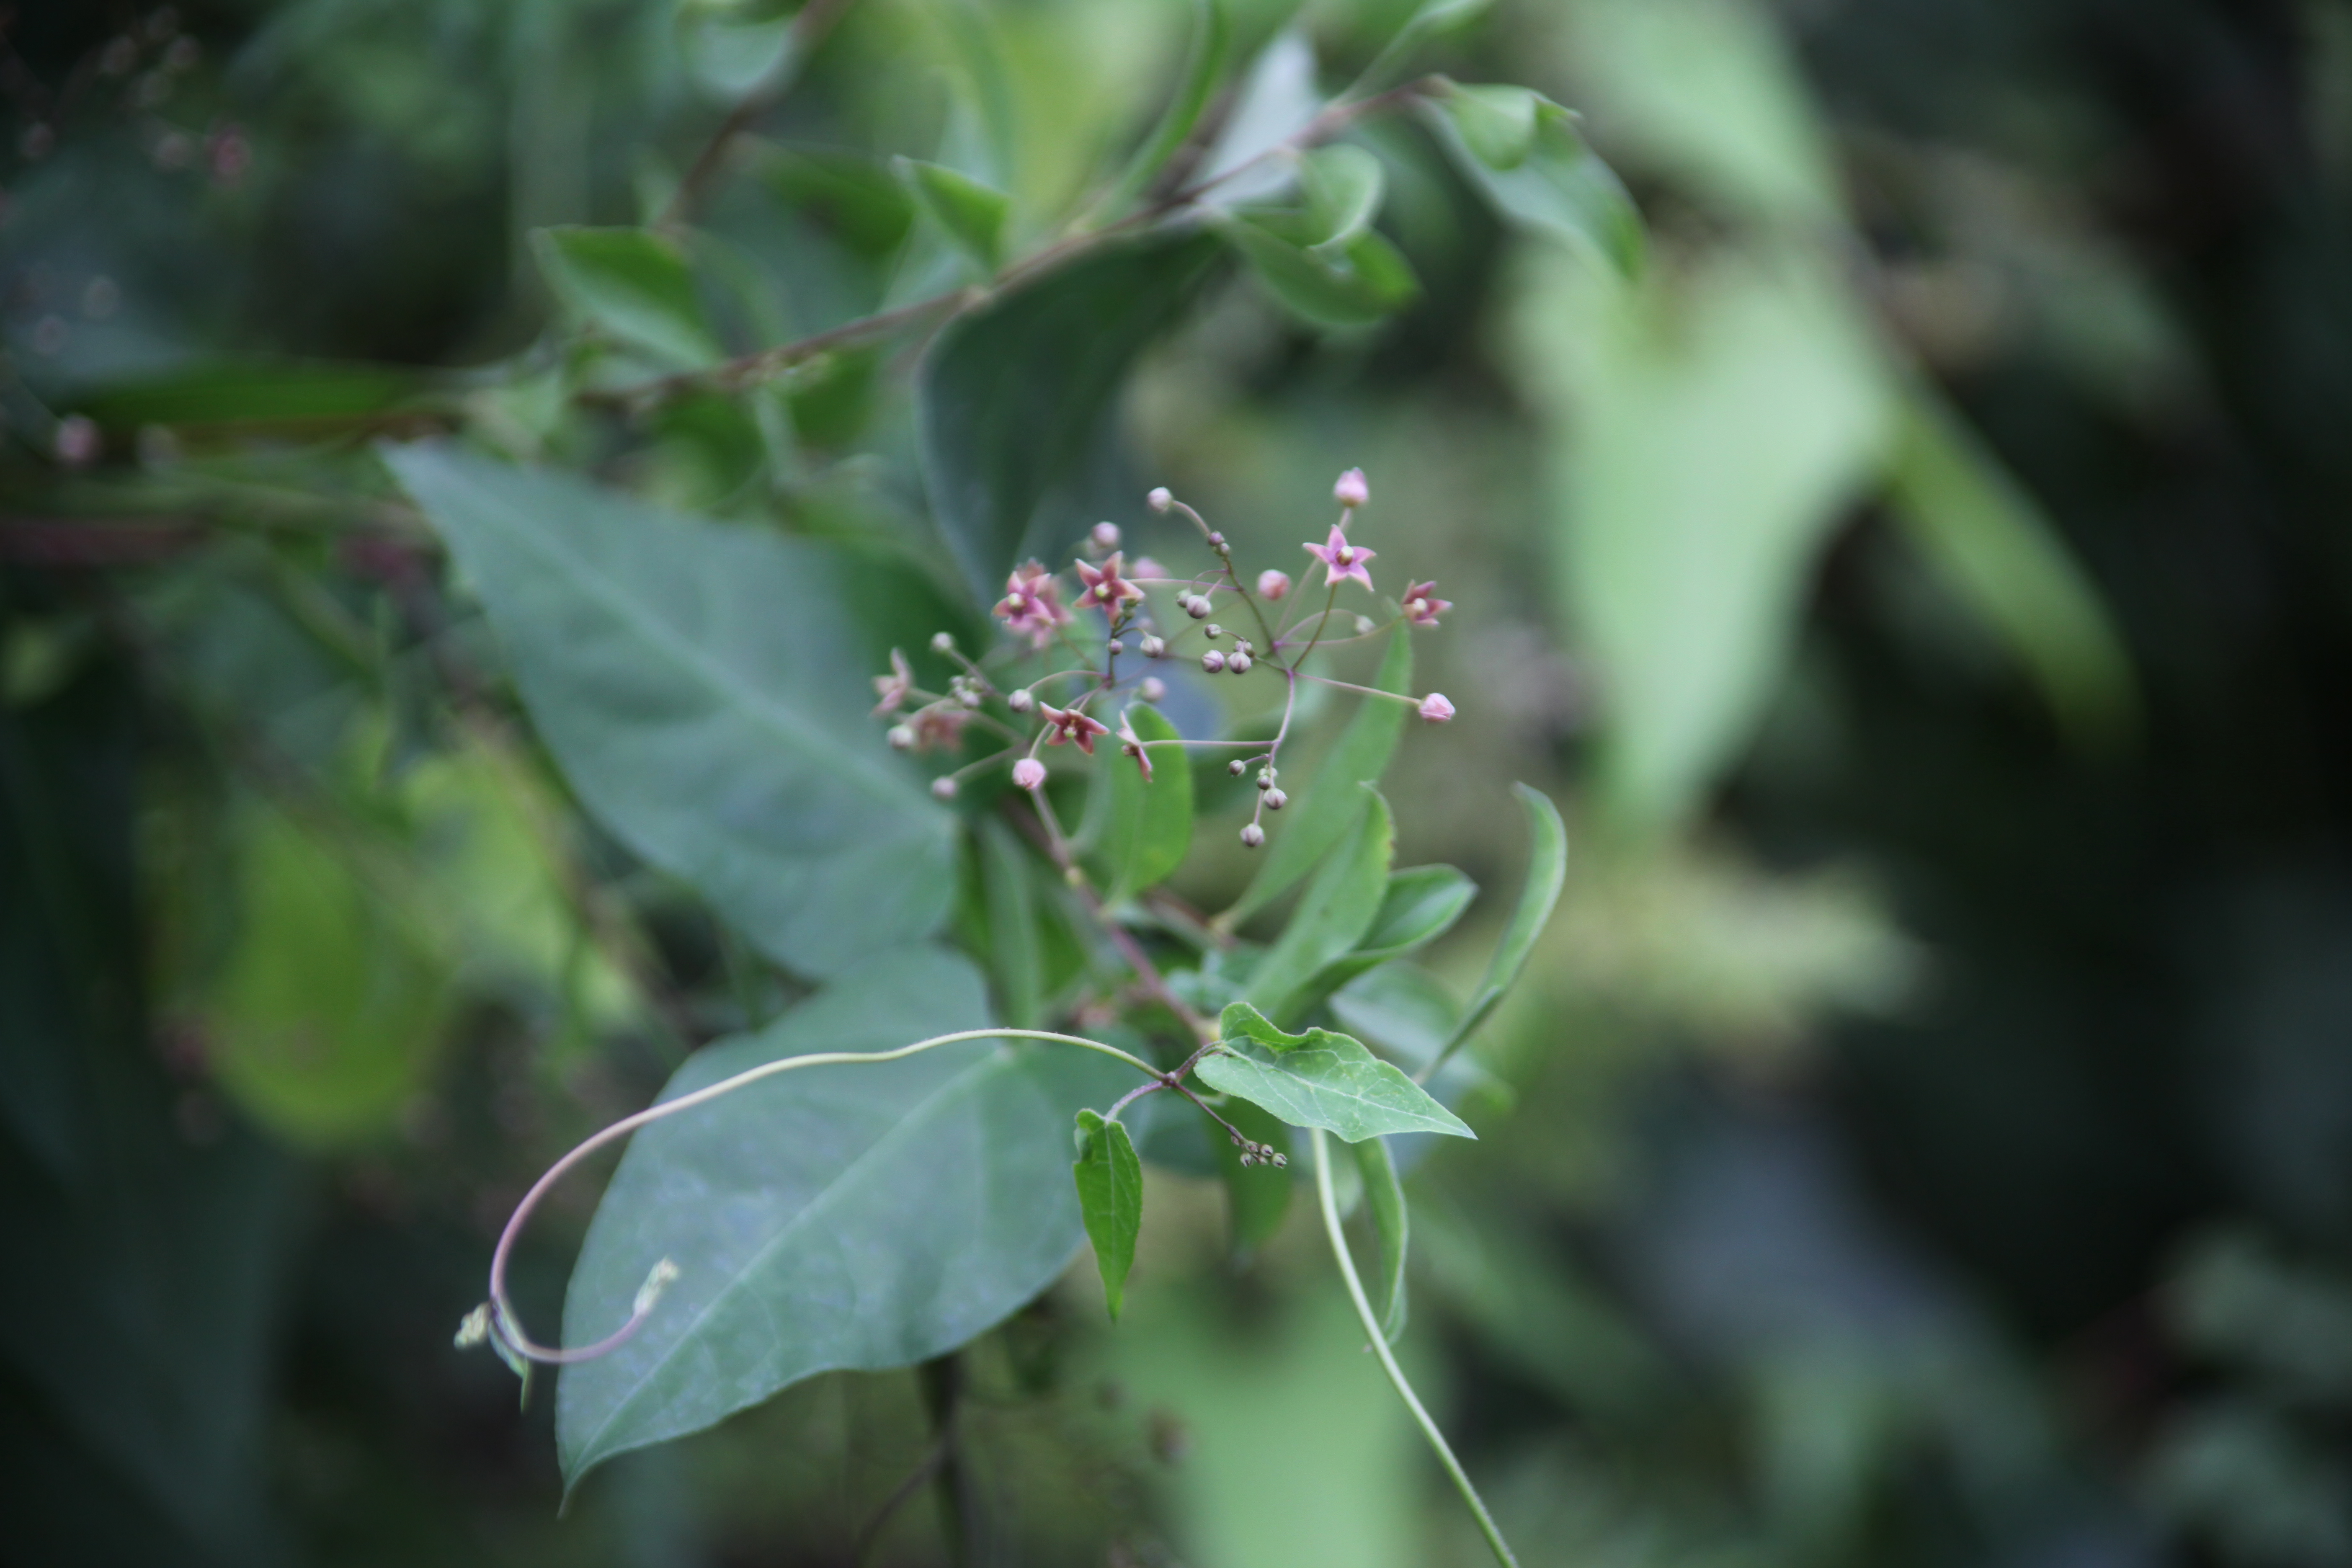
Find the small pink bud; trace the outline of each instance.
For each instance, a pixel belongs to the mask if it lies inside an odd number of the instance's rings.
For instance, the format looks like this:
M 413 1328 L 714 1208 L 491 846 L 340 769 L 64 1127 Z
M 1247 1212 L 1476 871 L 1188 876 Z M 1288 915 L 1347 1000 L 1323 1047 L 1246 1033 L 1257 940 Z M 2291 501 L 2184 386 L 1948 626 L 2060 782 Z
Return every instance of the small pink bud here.
M 1336 482 L 1333 490 L 1333 498 L 1344 508 L 1351 510 L 1365 505 L 1370 498 L 1365 474 L 1360 468 L 1352 468 L 1341 475 Z
M 1266 791 L 1263 797 L 1264 804 L 1266 809 L 1278 812 L 1287 805 L 1287 795 L 1278 788 L 1273 788 Z
M 929 786 L 933 797 L 943 802 L 954 799 L 959 792 L 959 784 L 953 777 L 942 776 L 934 780 Z
M 944 655 L 951 654 L 955 647 L 955 641 L 951 635 L 944 630 L 935 634 L 929 643 L 933 652 Z
M 1121 537 L 1120 531 L 1115 523 L 1105 520 L 1095 525 L 1089 535 L 1090 541 L 1098 550 L 1108 551 L 1118 547 Z
M 1292 586 L 1292 580 L 1288 574 L 1277 570 L 1268 569 L 1259 575 L 1256 585 L 1260 595 L 1270 602 L 1278 602 L 1286 595 Z
M 100 455 L 101 447 L 100 433 L 96 424 L 84 415 L 71 415 L 58 421 L 53 434 L 53 449 L 59 462 L 69 468 L 83 468 L 94 462 Z
M 1017 786 L 1026 790 L 1034 791 L 1040 788 L 1045 781 L 1048 773 L 1043 763 L 1034 758 L 1025 757 L 1016 762 L 1012 771 L 1013 781 Z
M 1205 673 L 1213 674 L 1221 672 L 1225 667 L 1225 656 L 1219 650 L 1212 649 L 1202 654 L 1201 663 Z
M 912 748 L 917 738 L 913 728 L 906 723 L 891 726 L 887 736 L 888 743 L 894 750 L 906 751 Z
M 1171 490 L 1166 487 L 1158 487 L 1148 492 L 1147 502 L 1156 513 L 1164 513 L 1171 510 L 1174 499 Z
M 1131 579 L 1164 579 L 1168 574 L 1166 569 L 1153 558 L 1145 556 L 1137 558 L 1129 570 Z
M 1245 675 L 1252 667 L 1253 662 L 1248 653 L 1237 651 L 1229 657 L 1225 663 L 1228 671 L 1236 675 Z
M 1263 845 L 1265 836 L 1262 827 L 1255 821 L 1244 826 L 1240 832 L 1240 839 L 1245 847 L 1254 849 Z
M 1210 614 L 1213 607 L 1209 597 L 1200 595 L 1192 595 L 1180 601 L 1191 618 L 1202 619 Z
M 1213 641 L 1221 637 L 1223 634 L 1223 628 L 1218 623 L 1211 623 L 1203 628 L 1204 637 Z
M 1156 635 L 1147 634 L 1140 638 L 1139 650 L 1144 657 L 1156 659 L 1165 656 L 1166 647 L 1164 640 Z
M 1139 686 L 1139 694 L 1145 702 L 1156 704 L 1163 700 L 1167 690 L 1165 683 L 1157 678 L 1147 678 Z
M 1235 777 L 1240 777 L 1246 772 L 1247 763 L 1242 759 L 1234 759 L 1229 763 L 1228 767 L 1229 775 Z
M 1034 705 L 1034 698 L 1027 689 L 1017 689 L 1009 694 L 1006 700 L 1012 710 L 1017 713 L 1029 712 Z
M 1418 712 L 1424 721 L 1436 723 L 1446 722 L 1455 716 L 1455 708 L 1443 694 L 1433 692 L 1421 702 Z

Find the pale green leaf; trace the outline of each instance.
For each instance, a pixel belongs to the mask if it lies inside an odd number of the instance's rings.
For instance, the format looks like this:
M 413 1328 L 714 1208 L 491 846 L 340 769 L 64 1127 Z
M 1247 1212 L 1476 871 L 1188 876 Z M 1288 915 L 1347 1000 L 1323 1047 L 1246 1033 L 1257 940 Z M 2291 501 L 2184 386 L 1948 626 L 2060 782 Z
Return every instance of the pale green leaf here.
M 1352 950 L 1318 969 L 1294 1007 L 1310 1006 L 1364 973 L 1424 947 L 1453 927 L 1476 894 L 1476 885 L 1452 867 L 1433 866 L 1404 869 L 1391 874 L 1374 920 Z
M 1916 391 L 1903 407 L 1890 475 L 1890 508 L 1958 598 L 2002 638 L 2034 678 L 2057 718 L 2079 742 L 2109 742 L 2137 719 L 2137 695 L 2124 643 L 2096 595 L 2045 515 L 1990 452 L 1925 391 Z
M 952 821 L 890 754 L 867 711 L 866 671 L 850 664 L 864 639 L 845 609 L 850 576 L 841 558 L 815 543 L 680 520 L 565 475 L 508 467 L 438 444 L 387 449 L 385 459 L 446 540 L 498 629 L 533 721 L 588 808 L 639 855 L 689 882 L 765 952 L 805 974 L 834 973 L 870 953 L 927 936 L 945 915 L 952 890 Z
M 1368 806 L 1358 816 L 1353 832 L 1339 843 L 1307 889 L 1283 932 L 1252 973 L 1245 993 L 1260 1012 L 1279 1023 L 1294 1019 L 1312 1002 L 1317 973 L 1354 949 L 1381 912 L 1393 852 L 1393 826 L 1386 802 L 1365 785 Z
M 1386 186 L 1386 174 L 1378 158 L 1361 147 L 1342 143 L 1319 148 L 1304 155 L 1300 162 L 1300 178 L 1314 231 L 1321 237 L 1309 242 L 1308 250 L 1317 259 L 1342 262 L 1354 240 L 1370 230 L 1380 211 Z
M 707 367 L 721 357 L 684 253 L 674 239 L 646 229 L 560 227 L 533 231 L 532 244 L 550 289 L 571 313 L 615 343 L 641 352 L 668 370 Z
M 1513 784 L 1528 818 L 1530 847 L 1528 876 L 1511 921 L 1498 942 L 1479 988 L 1449 1040 L 1431 1065 L 1419 1074 L 1423 1082 L 1485 1022 L 1515 984 L 1558 903 L 1565 883 L 1567 847 L 1566 831 L 1557 808 L 1547 795 L 1522 783 Z
M 1017 1027 L 1043 1027 L 1045 984 L 1036 892 L 1029 856 L 1010 826 L 992 816 L 976 824 L 976 843 L 987 918 L 984 946 L 1004 1020 Z
M 1378 782 L 1394 751 L 1409 710 L 1403 702 L 1365 699 L 1332 749 L 1311 769 L 1308 786 L 1298 794 L 1269 837 L 1263 867 L 1239 900 L 1217 921 L 1228 931 L 1285 893 L 1310 872 L 1336 843 L 1349 832 L 1370 798 L 1360 786 Z M 1372 685 L 1380 690 L 1402 694 L 1411 689 L 1413 656 L 1409 637 L 1401 631 L 1392 637 Z
M 1136 760 L 1110 752 L 1107 742 L 1096 789 L 1105 792 L 1107 802 L 1098 837 L 1091 847 L 1091 858 L 1101 870 L 1105 899 L 1114 904 L 1160 883 L 1181 865 L 1191 844 L 1193 816 L 1192 772 L 1180 745 L 1147 747 L 1154 770 L 1148 784 Z M 1126 721 L 1145 742 L 1180 740 L 1176 728 L 1155 709 L 1138 703 L 1126 710 Z
M 1313 1028 L 1303 1046 L 1278 1053 L 1247 1038 L 1228 1039 L 1196 1066 L 1195 1076 L 1213 1089 L 1257 1105 L 1292 1126 L 1321 1128 L 1349 1142 L 1391 1133 L 1429 1132 L 1475 1138 L 1469 1128 L 1395 1067 L 1378 1058 L 1352 1037 Z
M 1228 0 L 1193 0 L 1195 23 L 1181 81 L 1159 121 L 1112 184 L 1102 204 L 1102 210 L 1115 216 L 1146 189 L 1192 133 L 1223 75 L 1232 42 Z
M 1208 205 L 1223 207 L 1275 195 L 1291 184 L 1296 167 L 1286 159 L 1268 155 L 1306 128 L 1321 106 L 1313 47 L 1303 31 L 1293 26 L 1278 33 L 1252 62 L 1237 92 L 1220 135 L 1201 165 L 1202 179 L 1214 183 L 1205 197 Z
M 1467 148 L 1487 170 L 1504 172 L 1520 167 L 1534 148 L 1539 108 L 1544 100 L 1532 89 L 1513 85 L 1484 86 L 1449 83 L 1434 106 L 1444 115 Z
M 994 272 L 1002 261 L 1003 232 L 1011 204 L 1006 194 L 944 165 L 901 157 L 894 165 L 919 204 L 975 263 L 982 276 Z
M 1227 218 L 1218 226 L 1276 300 L 1299 318 L 1314 325 L 1334 328 L 1366 327 L 1385 319 L 1419 296 L 1420 285 L 1401 253 L 1379 233 L 1364 230 L 1327 250 L 1319 246 L 1325 225 L 1317 214 L 1266 211 Z
M 557 1431 L 567 1485 L 612 1455 L 698 1430 L 821 1370 L 904 1366 L 961 1345 L 1033 1298 L 1065 1268 L 1085 1233 L 1063 1152 L 1075 1112 L 1131 1087 L 1133 1072 L 1090 1052 L 1047 1043 L 974 1040 L 887 1064 L 824 1066 L 778 1075 L 636 1133 L 601 1203 L 565 1295 L 565 1342 L 588 1343 L 625 1321 L 653 1263 L 667 1256 L 679 1271 L 640 1332 L 611 1354 L 565 1368 L 559 1382 Z M 688 1060 L 663 1092 L 672 1099 L 774 1058 L 826 1051 L 877 1052 L 987 1022 L 980 977 L 965 962 L 932 949 L 882 958 L 824 989 L 762 1032 L 709 1046 Z
M 1568 110 L 1522 88 L 1451 86 L 1444 95 L 1422 100 L 1425 119 L 1463 174 L 1509 222 L 1555 239 L 1628 278 L 1643 270 L 1646 244 L 1640 214 L 1614 173 L 1583 142 Z
M 1142 1169 L 1127 1128 L 1118 1121 L 1108 1121 L 1093 1110 L 1082 1110 L 1076 1114 L 1078 1155 L 1072 1168 L 1084 1227 L 1095 1251 L 1109 1316 L 1115 1321 L 1121 1311 L 1125 1282 L 1132 1268 L 1142 1212 Z
M 1384 1336 L 1392 1345 L 1401 1337 L 1407 1321 L 1406 1268 L 1410 1215 L 1394 1163 L 1385 1140 L 1374 1136 L 1352 1144 L 1363 1184 L 1365 1206 L 1372 1223 L 1380 1252 L 1380 1268 L 1374 1280 L 1374 1294 Z

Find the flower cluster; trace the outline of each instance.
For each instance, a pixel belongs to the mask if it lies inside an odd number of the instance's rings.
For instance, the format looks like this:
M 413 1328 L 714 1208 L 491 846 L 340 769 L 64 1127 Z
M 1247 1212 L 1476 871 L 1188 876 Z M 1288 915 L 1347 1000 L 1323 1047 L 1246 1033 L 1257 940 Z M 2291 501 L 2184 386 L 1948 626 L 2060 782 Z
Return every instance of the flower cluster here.
M 947 632 L 934 636 L 930 647 L 958 667 L 944 694 L 921 690 L 903 652 L 892 650 L 889 672 L 875 678 L 877 716 L 891 716 L 891 746 L 912 752 L 961 749 L 971 730 L 983 731 L 1001 744 L 932 782 L 934 795 L 951 800 L 967 779 L 1010 763 L 1013 784 L 1034 795 L 1049 831 L 1060 837 L 1043 792 L 1050 773 L 1041 752 L 1065 745 L 1092 758 L 1097 739 L 1109 735 L 1148 784 L 1154 776 L 1153 749 L 1169 746 L 1242 751 L 1227 765 L 1234 777 L 1255 772 L 1257 805 L 1239 837 L 1252 849 L 1265 842 L 1264 817 L 1287 805 L 1278 768 L 1302 680 L 1412 705 L 1425 721 L 1446 722 L 1456 710 L 1443 693 L 1407 697 L 1330 679 L 1305 669 L 1314 653 L 1405 628 L 1434 628 L 1452 604 L 1436 596 L 1433 582 L 1412 582 L 1384 621 L 1339 605 L 1342 586 L 1378 594 L 1368 567 L 1377 552 L 1350 541 L 1348 530 L 1370 496 L 1363 470 L 1351 468 L 1333 485 L 1340 513 L 1324 542 L 1302 546 L 1325 570 L 1319 607 L 1282 570 L 1267 568 L 1245 584 L 1225 538 L 1164 487 L 1146 498 L 1154 513 L 1179 513 L 1196 527 L 1213 561 L 1204 572 L 1180 579 L 1146 556 L 1128 562 L 1119 527 L 1106 521 L 1092 529 L 1071 569 L 1075 585 L 1034 559 L 1013 570 L 992 612 L 1006 638 L 978 658 L 969 658 Z M 1282 722 L 1272 742 L 1199 739 L 1145 739 L 1122 704 L 1115 725 L 1108 721 L 1114 703 L 1160 703 L 1168 688 L 1150 665 L 1188 657 L 1208 677 L 1247 678 L 1259 669 L 1285 684 Z

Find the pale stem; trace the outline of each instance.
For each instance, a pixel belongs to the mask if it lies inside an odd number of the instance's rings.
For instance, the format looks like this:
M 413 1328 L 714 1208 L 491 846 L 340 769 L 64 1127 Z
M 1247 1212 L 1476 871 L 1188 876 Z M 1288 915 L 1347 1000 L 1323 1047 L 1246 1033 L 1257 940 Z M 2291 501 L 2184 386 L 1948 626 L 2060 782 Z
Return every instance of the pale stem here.
M 1339 689 L 1401 702 L 1417 708 L 1421 700 L 1409 695 L 1387 691 L 1377 689 L 1313 675 L 1303 675 L 1298 678 Z
M 1331 1173 L 1325 1133 L 1319 1129 L 1308 1129 L 1313 1149 L 1318 1193 L 1326 1228 L 1335 1258 L 1374 1353 L 1454 1484 L 1470 1510 L 1496 1561 L 1507 1568 L 1518 1568 L 1514 1555 L 1439 1428 L 1419 1400 L 1394 1357 L 1359 1276 L 1341 1226 Z
M 1014 1028 L 986 1028 L 946 1034 L 880 1053 L 831 1052 L 780 1058 L 622 1119 L 591 1136 L 551 1166 L 523 1196 L 498 1240 L 490 1268 L 489 1292 L 497 1331 L 509 1346 L 526 1359 L 550 1364 L 567 1364 L 593 1359 L 618 1348 L 637 1332 L 654 1308 L 650 1302 L 611 1335 L 589 1346 L 567 1350 L 538 1346 L 524 1336 L 506 1292 L 506 1271 L 512 1248 L 533 1209 L 558 1181 L 590 1155 L 644 1127 L 723 1097 L 761 1079 L 792 1070 L 818 1066 L 881 1064 L 969 1040 L 1025 1038 L 1077 1046 L 1122 1061 L 1158 1081 L 1164 1077 L 1158 1068 L 1115 1047 L 1076 1036 Z

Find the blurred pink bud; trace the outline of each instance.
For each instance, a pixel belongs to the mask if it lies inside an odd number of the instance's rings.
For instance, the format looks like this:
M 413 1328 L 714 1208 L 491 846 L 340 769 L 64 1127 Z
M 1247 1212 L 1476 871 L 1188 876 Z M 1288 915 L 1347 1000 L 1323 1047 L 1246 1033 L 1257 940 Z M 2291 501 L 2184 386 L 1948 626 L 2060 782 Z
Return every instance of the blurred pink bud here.
M 949 776 L 942 776 L 932 781 L 929 787 L 932 796 L 943 802 L 952 800 L 960 791 L 957 780 Z
M 100 454 L 102 443 L 99 426 L 86 416 L 73 415 L 59 420 L 56 426 L 53 438 L 55 454 L 59 462 L 70 468 L 83 468 L 94 462 Z
M 1259 575 L 1256 585 L 1260 595 L 1271 602 L 1276 602 L 1287 595 L 1293 581 L 1288 574 L 1277 570 L 1268 569 Z
M 1253 849 L 1263 845 L 1265 836 L 1262 827 L 1255 821 L 1244 826 L 1240 832 L 1240 838 L 1244 847 Z
M 1107 551 L 1115 549 L 1119 545 L 1121 535 L 1117 524 L 1105 520 L 1096 524 L 1090 531 L 1089 540 L 1098 550 Z
M 1417 711 L 1424 721 L 1436 723 L 1449 721 L 1455 715 L 1455 708 L 1443 694 L 1433 692 L 1423 700 Z
M 1156 513 L 1166 513 L 1173 504 L 1172 493 L 1167 487 L 1157 487 L 1150 491 L 1147 498 L 1148 503 Z
M 1369 499 L 1369 490 L 1365 475 L 1361 468 L 1351 468 L 1340 476 L 1334 485 L 1333 497 L 1343 508 L 1351 510 L 1366 504 Z
M 1213 674 L 1222 672 L 1225 667 L 1225 656 L 1219 650 L 1210 649 L 1202 656 L 1202 667 L 1205 673 Z
M 1141 699 L 1148 703 L 1159 703 L 1164 700 L 1167 689 L 1164 682 L 1156 678 L 1148 678 L 1139 684 L 1138 690 Z
M 1012 772 L 1013 781 L 1017 786 L 1026 790 L 1034 791 L 1040 788 L 1045 781 L 1047 774 L 1045 765 L 1035 759 L 1025 757 L 1015 763 Z

